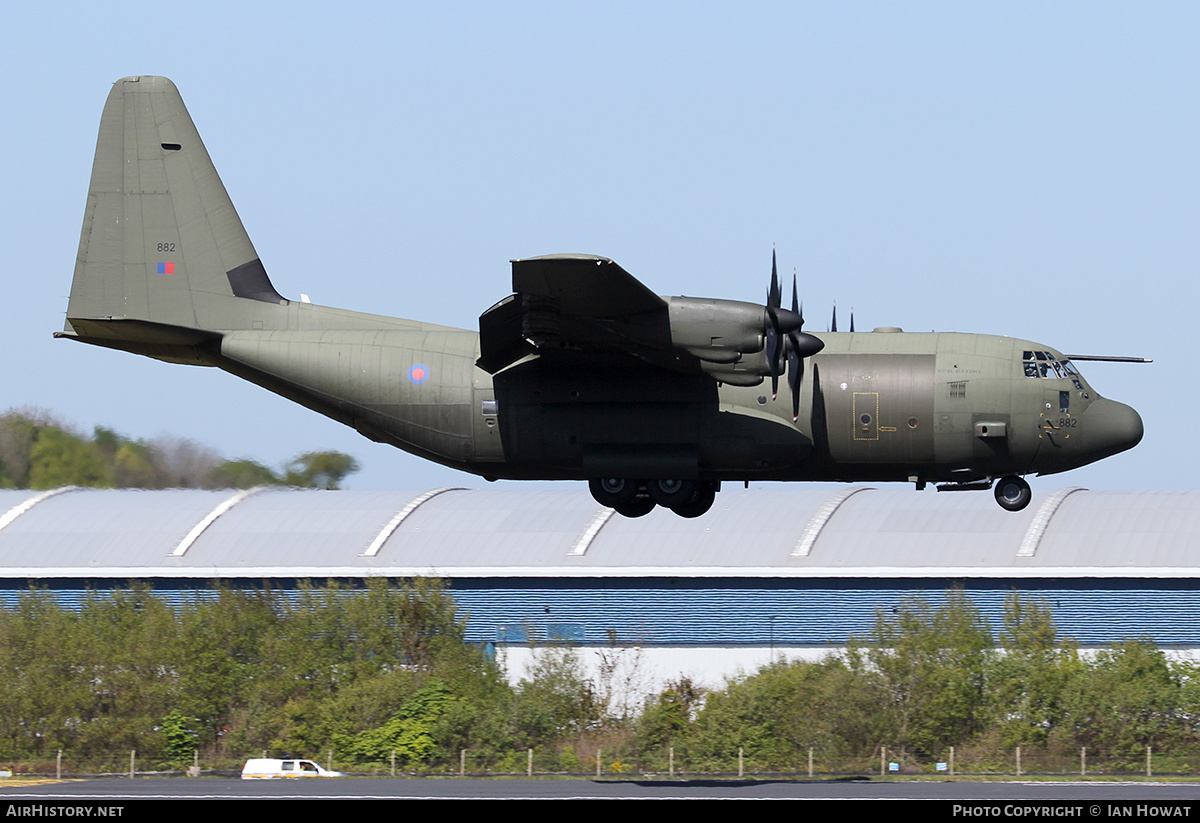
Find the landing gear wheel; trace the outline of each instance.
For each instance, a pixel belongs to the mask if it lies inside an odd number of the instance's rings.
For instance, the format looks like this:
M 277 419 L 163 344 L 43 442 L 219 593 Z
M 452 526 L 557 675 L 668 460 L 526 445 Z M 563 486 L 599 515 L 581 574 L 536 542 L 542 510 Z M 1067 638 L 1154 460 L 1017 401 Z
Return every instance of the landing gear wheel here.
M 642 496 L 636 498 L 630 503 L 611 507 L 620 515 L 631 518 L 641 517 L 647 514 L 655 508 L 655 503 L 649 496 Z
M 589 490 L 596 501 L 602 505 L 613 508 L 617 508 L 631 504 L 638 495 L 639 491 L 639 485 L 637 481 L 624 478 L 599 478 L 589 480 Z
M 1000 479 L 994 488 L 994 495 L 997 502 L 1001 507 L 1009 511 L 1019 511 L 1023 509 L 1030 503 L 1032 495 L 1029 484 L 1022 478 L 1017 476 L 1007 476 Z
M 698 517 L 706 513 L 714 503 L 716 490 L 713 484 L 704 483 L 699 486 L 694 496 L 688 502 L 671 507 L 672 511 L 681 517 L 690 518 Z
M 664 479 L 647 480 L 646 490 L 655 503 L 664 507 L 671 508 L 687 503 L 695 496 L 699 488 L 699 482 L 692 480 Z

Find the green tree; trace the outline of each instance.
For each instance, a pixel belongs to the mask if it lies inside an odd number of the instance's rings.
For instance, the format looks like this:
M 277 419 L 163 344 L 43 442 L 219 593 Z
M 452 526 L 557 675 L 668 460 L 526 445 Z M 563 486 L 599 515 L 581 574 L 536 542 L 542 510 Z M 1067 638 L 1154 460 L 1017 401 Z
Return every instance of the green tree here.
M 680 677 L 658 694 L 648 700 L 636 722 L 639 757 L 659 755 L 667 747 L 679 745 L 681 754 L 686 754 L 683 750 L 690 738 L 692 725 L 702 706 L 707 691 L 694 683 L 690 678 Z
M 846 662 L 872 691 L 878 706 L 880 740 L 922 756 L 938 756 L 949 746 L 969 739 L 982 729 L 986 722 L 987 689 L 986 676 L 994 645 L 987 621 L 962 590 L 957 587 L 947 592 L 943 602 L 937 609 L 921 598 L 906 598 L 890 613 L 879 611 L 869 641 L 853 637 L 848 649 Z
M 177 709 L 172 709 L 161 722 L 161 728 L 165 743 L 164 753 L 171 764 L 177 766 L 182 766 L 191 762 L 197 741 L 195 732 L 191 729 L 187 718 Z
M 1008 750 L 1019 745 L 1047 746 L 1056 731 L 1061 739 L 1067 710 L 1066 701 L 1087 674 L 1075 643 L 1060 639 L 1050 607 L 1045 601 L 1012 592 L 1006 598 L 999 643 L 1002 650 L 991 665 L 989 677 L 992 715 L 991 725 L 1003 749 Z
M 340 488 L 340 484 L 348 475 L 358 471 L 360 467 L 358 461 L 349 455 L 334 451 L 305 452 L 290 461 L 285 470 L 284 483 L 293 486 L 331 490 Z
M 1076 731 L 1078 745 L 1087 745 L 1091 750 L 1137 762 L 1147 746 L 1163 749 L 1177 748 L 1187 740 L 1190 723 L 1184 710 L 1185 696 L 1181 677 L 1162 651 L 1150 639 L 1125 640 L 1112 648 L 1099 651 L 1088 667 L 1087 677 L 1080 680 L 1070 700 L 1070 715 Z
M 45 426 L 37 429 L 34 442 L 30 452 L 29 487 L 35 489 L 48 489 L 68 485 L 77 485 L 109 488 L 115 485 L 113 474 L 99 449 L 91 442 L 56 426 Z
M 216 467 L 210 475 L 208 481 L 213 487 L 246 489 L 258 486 L 279 485 L 281 481 L 278 475 L 269 468 L 252 460 L 242 458 L 237 460 L 226 460 Z
M 12 409 L 0 415 L 0 487 L 13 488 L 29 488 L 32 452 L 39 432 L 46 428 L 66 428 L 49 411 L 31 407 Z
M 362 731 L 350 739 L 340 741 L 339 749 L 356 762 L 387 762 L 394 751 L 398 764 L 412 766 L 426 763 L 437 750 L 434 735 L 437 720 L 455 698 L 444 684 L 434 683 L 417 692 L 403 704 L 393 717 L 379 727 Z
M 878 707 L 871 704 L 872 686 L 862 674 L 849 669 L 843 660 L 830 656 L 819 662 L 800 661 L 778 662 L 761 668 L 754 674 L 729 681 L 723 689 L 709 693 L 691 728 L 689 747 L 692 766 L 705 769 L 729 769 L 740 747 L 755 768 L 793 769 L 806 759 L 809 746 L 828 758 L 837 758 L 877 743 Z
M 565 646 L 544 646 L 535 649 L 526 674 L 516 688 L 509 714 L 515 746 L 520 749 L 536 747 L 599 725 L 603 715 L 603 708 L 585 674 L 577 651 Z

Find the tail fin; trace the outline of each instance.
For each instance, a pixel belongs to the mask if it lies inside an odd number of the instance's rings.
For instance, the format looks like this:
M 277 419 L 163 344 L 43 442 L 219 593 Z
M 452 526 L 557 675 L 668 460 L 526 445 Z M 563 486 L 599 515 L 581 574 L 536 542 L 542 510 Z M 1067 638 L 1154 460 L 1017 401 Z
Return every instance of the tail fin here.
M 205 334 L 187 331 L 262 327 L 263 315 L 272 316 L 287 302 L 274 290 L 174 84 L 164 77 L 124 77 L 114 85 L 103 112 L 67 315 L 67 336 L 155 355 L 147 347 L 199 343 Z

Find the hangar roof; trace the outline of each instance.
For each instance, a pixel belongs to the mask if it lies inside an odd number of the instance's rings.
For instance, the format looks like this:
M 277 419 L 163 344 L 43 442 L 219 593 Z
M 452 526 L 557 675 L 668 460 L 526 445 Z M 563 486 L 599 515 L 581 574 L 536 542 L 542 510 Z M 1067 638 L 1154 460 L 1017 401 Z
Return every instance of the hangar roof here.
M 245 491 L 56 489 L 48 492 L 0 490 L 0 576 L 11 578 L 216 578 L 410 576 L 485 577 L 1194 577 L 1200 567 L 1200 491 L 1091 491 L 1072 487 L 1036 495 L 1029 508 L 1016 514 L 1001 510 L 987 494 L 942 494 L 848 486 L 833 488 L 795 485 L 726 490 L 708 515 L 687 521 L 661 509 L 639 519 L 625 519 L 596 504 L 586 491 L 532 486 L 518 490 L 330 491 L 266 488 Z
M 521 489 L 436 489 L 390 492 L 324 492 L 272 487 L 234 491 L 131 491 L 127 489 L 62 488 L 47 492 L 0 491 L 0 577 L 336 577 L 437 575 L 447 577 L 1014 577 L 1193 577 L 1200 566 L 1200 491 L 1156 492 L 1099 491 L 1071 487 L 1038 494 L 1025 512 L 1004 512 L 988 494 L 947 494 L 886 491 L 864 486 L 825 487 L 779 486 L 725 491 L 705 516 L 686 520 L 659 509 L 637 520 L 620 517 L 596 503 L 585 490 L 529 486 Z

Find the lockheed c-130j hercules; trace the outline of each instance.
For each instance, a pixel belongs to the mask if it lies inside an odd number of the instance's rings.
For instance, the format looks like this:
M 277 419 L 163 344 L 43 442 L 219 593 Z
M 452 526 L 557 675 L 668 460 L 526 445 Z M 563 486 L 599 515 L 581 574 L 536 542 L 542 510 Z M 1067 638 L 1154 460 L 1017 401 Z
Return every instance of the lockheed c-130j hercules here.
M 805 332 L 794 286 L 789 310 L 773 271 L 766 304 L 656 295 L 610 259 L 587 255 L 555 255 L 512 261 L 513 293 L 482 313 L 477 332 L 287 300 L 274 289 L 173 83 L 162 77 L 140 76 L 117 81 L 103 111 L 65 327 L 60 336 L 175 363 L 215 366 L 413 454 L 490 479 L 586 479 L 596 500 L 627 516 L 644 515 L 658 505 L 690 518 L 707 512 L 722 481 L 902 481 L 948 489 L 991 488 L 1002 507 L 1019 511 L 1032 496 L 1023 475 L 1063 472 L 1131 448 L 1143 437 L 1142 420 L 1131 407 L 1098 396 L 1073 363 L 1088 357 L 1065 356 L 1051 346 L 1007 337 L 956 333 L 905 333 L 894 327 L 865 332 Z M 781 376 L 787 390 L 776 400 Z

